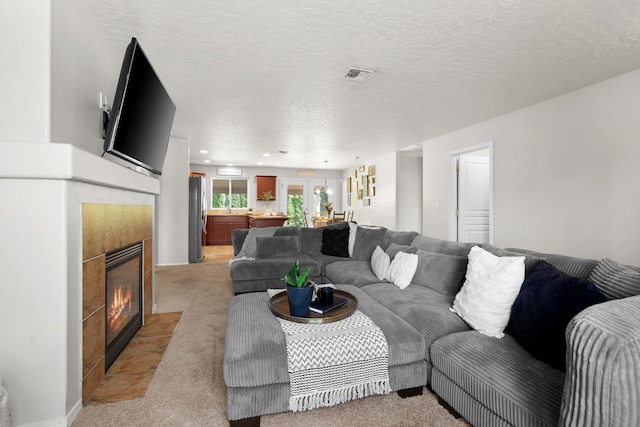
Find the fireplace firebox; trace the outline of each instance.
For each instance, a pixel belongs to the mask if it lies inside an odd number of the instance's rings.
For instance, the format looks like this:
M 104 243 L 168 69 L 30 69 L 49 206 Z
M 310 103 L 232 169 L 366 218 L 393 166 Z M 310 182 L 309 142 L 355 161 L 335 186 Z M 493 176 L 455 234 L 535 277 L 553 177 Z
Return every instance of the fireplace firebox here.
M 143 318 L 142 313 L 143 254 L 142 241 L 106 254 L 106 335 L 105 370 L 108 370 L 113 363 L 142 325 Z

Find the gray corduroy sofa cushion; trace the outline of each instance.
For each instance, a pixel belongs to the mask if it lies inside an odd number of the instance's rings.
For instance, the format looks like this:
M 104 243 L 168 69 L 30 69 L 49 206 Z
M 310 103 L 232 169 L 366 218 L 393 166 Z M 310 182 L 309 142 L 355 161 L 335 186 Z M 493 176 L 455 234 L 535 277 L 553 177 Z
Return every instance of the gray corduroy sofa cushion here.
M 249 229 L 234 229 L 231 234 L 232 244 L 234 252 L 234 256 L 238 255 L 249 232 Z M 274 232 L 274 236 L 298 236 L 299 232 L 297 227 L 288 226 L 286 227 L 277 227 Z
M 598 262 L 597 260 L 573 257 L 559 254 L 550 254 L 538 252 L 532 250 L 513 248 L 508 248 L 505 250 L 525 254 L 532 255 L 546 261 L 559 270 L 569 275 L 586 279 Z
M 406 246 L 410 245 L 413 240 L 419 233 L 412 231 L 393 231 L 387 229 L 385 235 L 383 242 L 382 249 L 385 250 L 389 247 L 390 244 L 394 243 L 401 246 Z
M 225 349 L 223 369 L 223 373 L 226 385 L 232 387 L 249 387 L 280 383 L 289 383 L 289 378 L 286 351 L 283 333 L 278 320 L 270 311 L 268 307 L 269 298 L 267 292 L 254 292 L 235 296 L 229 301 L 225 340 Z
M 500 248 L 490 244 L 483 244 L 479 246 L 496 256 L 503 257 L 524 256 L 525 271 L 529 271 L 533 267 L 540 261 L 546 259 L 542 256 L 537 256 L 530 253 L 522 253 L 510 250 Z
M 410 324 L 400 317 L 396 316 L 393 312 L 376 302 L 376 300 L 366 293 L 360 288 L 350 285 L 337 285 L 337 288 L 348 292 L 355 296 L 358 301 L 358 309 L 374 321 L 375 324 L 383 331 L 389 347 L 389 366 L 405 365 L 415 362 L 419 362 L 424 360 L 422 356 L 425 349 L 425 343 L 422 336 Z
M 418 257 L 418 266 L 411 283 L 428 287 L 442 294 L 454 297 L 461 288 L 465 278 L 467 268 L 468 258 L 452 255 L 433 253 L 419 249 L 415 252 Z
M 431 386 L 433 390 L 438 390 L 437 395 L 450 405 L 467 421 L 472 425 L 478 427 L 513 427 L 513 425 L 504 420 L 500 415 L 492 411 L 480 403 L 456 383 L 450 379 L 437 369 L 432 369 L 431 376 Z
M 313 255 L 321 253 L 322 247 L 322 228 L 302 228 L 299 230 L 300 248 L 301 252 L 307 254 Z
M 614 427 L 640 425 L 640 406 L 638 400 L 640 389 L 640 324 L 637 319 L 640 308 L 640 295 L 626 298 L 613 300 L 587 308 L 573 318 L 567 327 L 567 368 L 561 412 L 561 426 L 577 426 L 593 425 Z
M 269 298 L 267 292 L 256 292 L 235 296 L 230 300 L 225 338 L 225 350 L 223 372 L 226 385 L 230 387 L 250 387 L 289 382 L 285 338 L 279 322 L 268 306 Z M 410 365 L 417 362 L 426 366 L 423 362 L 425 346 L 422 336 L 406 322 L 378 303 L 358 288 L 350 285 L 336 286 L 354 295 L 358 301 L 358 309 L 371 318 L 385 335 L 389 349 L 389 366 Z M 402 388 L 410 388 L 424 383 L 426 376 L 426 368 L 422 378 L 412 379 L 416 384 L 398 384 Z
M 295 256 L 291 256 L 268 258 L 261 258 L 253 260 L 239 260 L 232 263 L 230 269 L 231 276 L 234 281 L 241 280 L 258 280 L 255 278 L 266 279 L 283 278 L 287 273 L 295 260 L 299 260 L 299 268 L 303 271 L 308 268 L 311 267 L 310 276 L 320 276 L 320 266 L 312 257 L 302 254 Z
M 447 296 L 424 286 L 412 284 L 403 290 L 391 283 L 376 283 L 360 288 L 366 293 L 403 319 L 419 332 L 424 338 L 426 347 L 425 360 L 430 361 L 431 357 L 429 349 L 433 342 L 441 337 L 452 333 L 470 330 L 469 326 L 457 315 L 449 310 L 454 297 Z
M 410 244 L 410 245 L 429 252 L 446 254 L 467 257 L 471 248 L 476 244 L 472 243 L 467 243 L 448 241 L 422 235 L 417 235 Z
M 398 252 L 403 252 L 407 253 L 414 254 L 419 250 L 418 248 L 406 245 L 401 245 L 394 243 L 390 243 L 388 247 L 385 250 L 386 254 L 390 256 L 390 260 L 393 260 L 395 256 Z
M 605 258 L 596 265 L 589 275 L 588 280 L 592 282 L 601 289 L 606 296 L 611 299 L 623 298 L 638 295 L 640 294 L 640 268 L 628 266 L 626 266 L 610 259 Z
M 340 284 L 351 284 L 359 287 L 375 283 L 379 283 L 380 279 L 374 274 L 371 268 L 371 263 L 368 261 L 357 261 L 353 260 L 347 261 L 342 260 L 330 263 L 331 264 L 326 265 L 325 275 L 329 283 Z
M 431 347 L 431 357 L 434 371 L 438 371 L 468 393 L 476 401 L 475 405 L 487 408 L 499 415 L 511 425 L 528 425 L 555 426 L 558 422 L 565 374 L 534 358 L 518 344 L 514 338 L 508 335 L 501 339 L 486 336 L 475 331 L 469 331 L 449 335 L 437 340 Z M 441 382 L 432 385 L 437 393 L 447 394 L 446 390 L 440 390 Z M 471 416 L 470 422 L 480 422 Z
M 256 237 L 256 258 L 270 258 L 288 256 L 297 257 L 300 253 L 299 240 L 298 236 L 274 236 L 270 237 Z
M 387 229 L 383 227 L 370 228 L 361 226 L 357 226 L 356 231 L 352 257 L 351 258 L 355 260 L 366 261 L 370 261 L 373 252 L 377 246 L 383 246 Z

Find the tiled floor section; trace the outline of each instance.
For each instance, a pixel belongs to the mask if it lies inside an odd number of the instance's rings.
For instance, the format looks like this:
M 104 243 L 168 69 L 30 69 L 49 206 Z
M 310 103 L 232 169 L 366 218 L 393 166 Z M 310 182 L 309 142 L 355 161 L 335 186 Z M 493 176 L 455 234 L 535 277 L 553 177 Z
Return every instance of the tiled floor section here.
M 143 397 L 158 365 L 162 358 L 171 338 L 174 329 L 181 317 L 182 312 L 176 313 L 159 313 L 151 315 L 116 360 L 107 372 L 105 377 L 95 390 L 87 403 L 89 405 L 115 402 Z
M 202 262 L 228 261 L 229 259 L 233 258 L 233 247 L 230 245 L 211 245 L 209 246 L 203 246 L 203 256 Z

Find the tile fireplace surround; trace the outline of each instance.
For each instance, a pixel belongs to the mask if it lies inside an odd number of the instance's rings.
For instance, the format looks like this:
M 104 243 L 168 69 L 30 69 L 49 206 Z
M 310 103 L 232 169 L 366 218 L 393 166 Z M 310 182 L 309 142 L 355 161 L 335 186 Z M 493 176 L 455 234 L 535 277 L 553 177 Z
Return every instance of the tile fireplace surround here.
M 82 339 L 82 400 L 84 404 L 105 375 L 105 311 L 106 307 L 105 254 L 137 242 L 143 241 L 143 315 L 145 319 L 152 313 L 152 239 L 153 229 L 152 206 L 142 205 L 96 204 L 82 204 L 82 302 L 83 306 Z

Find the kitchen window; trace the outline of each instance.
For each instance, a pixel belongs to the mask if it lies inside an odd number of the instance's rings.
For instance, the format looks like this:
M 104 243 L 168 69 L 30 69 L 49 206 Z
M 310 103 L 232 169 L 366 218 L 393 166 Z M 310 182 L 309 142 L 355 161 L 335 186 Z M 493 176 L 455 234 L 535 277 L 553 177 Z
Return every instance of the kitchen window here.
M 244 178 L 239 179 L 212 179 L 212 209 L 248 209 L 248 179 Z

